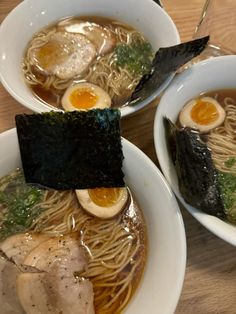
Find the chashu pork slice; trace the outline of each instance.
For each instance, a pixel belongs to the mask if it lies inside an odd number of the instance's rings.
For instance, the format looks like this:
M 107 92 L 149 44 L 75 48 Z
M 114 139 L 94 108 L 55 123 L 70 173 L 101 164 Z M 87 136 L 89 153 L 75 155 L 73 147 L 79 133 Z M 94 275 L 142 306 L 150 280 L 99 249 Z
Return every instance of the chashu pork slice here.
M 113 51 L 116 45 L 116 40 L 117 42 L 116 36 L 113 32 L 106 27 L 95 23 L 87 22 L 86 22 L 82 20 L 78 20 L 73 18 L 70 18 L 63 21 L 59 22 L 58 27 L 57 27 L 59 31 L 65 31 L 68 33 L 78 34 L 82 34 L 87 38 L 96 46 L 98 54 L 103 56 Z
M 0 250 L 11 260 L 17 265 L 18 265 L 22 264 L 25 258 L 29 253 L 29 252 L 41 243 L 49 239 L 49 236 L 45 234 L 39 233 L 22 233 L 24 234 L 19 234 L 13 235 L 9 237 L 0 244 Z
M 33 41 L 34 46 L 31 47 L 29 51 L 29 60 L 30 64 L 38 70 L 41 74 L 46 75 L 56 75 L 58 78 L 67 80 L 71 79 L 75 76 L 79 75 L 86 71 L 93 60 L 96 56 L 97 51 L 95 46 L 88 38 L 81 34 L 77 34 L 65 32 L 55 32 L 50 35 L 46 34 L 39 37 L 46 42 L 40 47 Z
M 87 259 L 85 255 L 85 249 L 80 245 L 79 238 L 79 233 L 74 233 L 64 236 L 51 238 L 43 242 L 32 250 L 26 257 L 23 264 L 26 266 L 34 267 L 40 271 L 51 272 L 56 271 L 57 273 L 61 271 L 63 272 L 65 276 L 70 276 L 75 274 L 73 273 L 79 273 L 85 270 L 87 265 Z
M 2 314 L 23 314 L 25 313 L 18 298 L 16 286 L 16 280 L 17 276 L 20 272 L 16 266 L 11 262 L 0 256 L 0 307 L 1 305 L 0 312 Z
M 94 314 L 93 295 L 93 288 L 92 283 L 88 280 L 76 279 L 72 277 L 60 277 L 53 273 L 23 273 L 18 276 L 17 285 L 19 298 L 24 309 L 27 314 L 56 314 L 60 313 L 67 314 Z
M 87 260 L 84 248 L 80 245 L 78 232 L 73 234 L 52 238 L 43 242 L 30 252 L 24 261 L 24 265 L 32 267 L 38 270 L 38 273 L 23 273 L 18 276 L 17 287 L 19 298 L 23 307 L 27 314 L 52 314 L 56 313 L 71 314 L 94 314 L 94 306 L 93 302 L 94 296 L 92 282 L 78 276 L 87 266 Z

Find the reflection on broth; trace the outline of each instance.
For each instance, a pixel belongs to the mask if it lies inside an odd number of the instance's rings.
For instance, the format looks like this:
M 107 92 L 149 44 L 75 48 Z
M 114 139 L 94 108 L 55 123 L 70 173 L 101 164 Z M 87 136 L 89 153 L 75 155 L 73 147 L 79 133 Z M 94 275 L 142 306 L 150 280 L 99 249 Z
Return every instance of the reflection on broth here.
M 115 20 L 101 17 L 73 17 L 62 20 L 55 24 L 43 29 L 36 34 L 34 36 L 28 45 L 23 62 L 23 70 L 26 81 L 30 85 L 35 96 L 42 100 L 46 103 L 64 110 L 61 99 L 67 88 L 75 83 L 86 82 L 92 83 L 102 88 L 110 97 L 112 102 L 112 106 L 117 107 L 123 106 L 129 98 L 143 75 L 149 71 L 154 54 L 151 46 L 141 33 L 130 26 Z
M 31 309 L 43 309 L 43 313 L 56 313 L 57 309 L 62 310 L 66 313 L 77 313 L 76 306 L 82 309 L 87 313 L 93 313 L 93 303 L 96 313 L 120 313 L 127 304 L 138 286 L 143 272 L 147 252 L 145 222 L 141 211 L 130 192 L 130 199 L 123 211 L 112 219 L 100 219 L 87 214 L 80 205 L 74 191 L 42 190 L 25 184 L 23 174 L 19 169 L 0 180 L 0 210 L 1 214 L 0 229 L 1 242 L 0 247 L 1 251 L 13 262 L 12 267 L 16 264 L 21 272 L 16 274 L 18 285 L 15 294 L 15 306 L 19 306 L 19 299 L 26 313 L 31 313 Z M 49 298 L 47 302 L 42 302 L 41 297 L 46 294 Z M 22 272 L 21 263 L 28 266 Z M 10 299 L 3 299 L 2 306 Z M 62 294 L 58 296 L 58 288 Z M 10 263 L 6 259 L 5 263 Z

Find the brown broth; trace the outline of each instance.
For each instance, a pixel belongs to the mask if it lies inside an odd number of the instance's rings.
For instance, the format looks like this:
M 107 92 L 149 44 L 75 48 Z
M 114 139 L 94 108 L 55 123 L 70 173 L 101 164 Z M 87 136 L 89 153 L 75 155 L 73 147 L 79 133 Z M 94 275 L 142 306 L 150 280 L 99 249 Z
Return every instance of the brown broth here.
M 236 89 L 218 89 L 220 90 L 215 90 L 207 92 L 201 94 L 201 96 L 208 97 L 216 98 L 219 103 L 220 103 L 223 108 L 225 107 L 224 100 L 226 97 L 230 97 L 231 98 L 236 102 Z
M 42 87 L 39 85 L 32 85 L 31 88 L 33 92 L 35 97 L 42 101 L 46 104 L 48 105 L 49 104 L 54 107 L 58 107 L 58 103 L 64 92 L 60 93 L 58 91 L 54 91 L 51 89 L 47 90 Z M 61 109 L 60 106 L 59 108 Z
M 32 85 L 28 84 L 36 98 L 43 102 L 47 105 L 61 109 L 63 109 L 61 103 L 61 99 L 66 89 L 61 90 L 57 90 L 52 88 L 46 89 L 39 84 L 37 85 Z M 56 28 L 60 28 L 60 23 L 72 19 L 74 23 L 74 21 L 83 21 L 91 23 L 95 23 L 101 26 L 105 27 L 109 27 L 115 29 L 116 25 L 123 26 L 121 27 L 130 31 L 135 31 L 135 29 L 129 25 L 120 22 L 106 17 L 92 16 L 82 16 L 80 17 L 72 17 L 61 20 L 53 24 L 46 28 L 47 32 L 53 30 L 56 26 Z M 127 87 L 126 91 L 124 88 L 122 95 L 113 97 L 112 103 L 112 107 L 116 107 L 115 108 L 124 106 L 129 98 L 132 92 Z M 83 74 L 78 78 L 72 78 L 69 85 L 75 83 L 84 82 Z M 37 72 L 37 69 L 34 70 L 32 66 L 32 73 L 37 77 L 45 79 L 47 77 Z M 119 43 L 118 37 L 116 35 L 117 43 Z M 97 56 L 95 59 L 95 61 L 101 57 Z M 93 65 L 93 61 L 90 66 L 91 68 Z M 28 48 L 27 46 L 26 52 Z
M 125 307 L 126 307 L 137 290 L 139 286 L 143 276 L 146 262 L 147 258 L 147 250 L 148 244 L 147 237 L 147 233 L 145 221 L 143 214 L 136 200 L 132 196 L 132 201 L 128 204 L 122 215 L 122 219 L 121 223 L 126 231 L 130 232 L 131 236 L 136 231 L 139 235 L 140 243 L 140 247 L 134 258 L 132 262 L 139 260 L 142 260 L 139 266 L 135 271 L 131 281 L 132 289 L 130 297 Z M 113 304 L 111 308 L 105 313 L 110 314 L 114 314 L 114 313 L 118 314 L 123 313 L 123 308 L 122 311 L 118 311 L 120 304 L 124 298 L 124 294 L 118 299 L 114 307 Z M 117 281 L 121 280 L 127 277 L 132 269 L 130 264 L 124 268 L 117 276 Z M 95 301 L 95 313 L 97 314 L 102 313 L 99 308 Z M 103 295 L 102 289 L 98 289 L 99 295 Z M 91 278 L 91 282 L 93 283 L 93 278 Z M 104 276 L 106 276 L 106 272 L 104 272 Z M 96 295 L 96 287 L 94 291 Z M 111 298 L 108 298 L 108 303 Z M 90 251 L 89 246 L 87 249 Z M 83 233 L 83 230 L 80 231 Z
M 141 258 L 142 261 L 140 265 L 136 270 L 132 279 L 132 292 L 129 299 L 127 304 L 128 304 L 138 288 L 142 279 L 142 277 L 144 273 L 145 266 L 147 258 L 147 233 L 146 226 L 143 214 L 136 200 L 135 201 L 134 199 L 133 204 L 130 205 L 125 213 L 124 219 L 123 221 L 127 223 L 127 220 L 129 220 L 130 228 L 131 231 L 133 227 L 137 231 L 138 231 L 140 238 L 140 248 L 136 256 L 136 260 L 140 258 Z M 127 267 L 122 271 L 124 272 L 123 276 L 129 275 L 130 267 Z M 120 313 L 112 311 L 108 314 L 112 314 L 114 313 L 118 314 Z
M 132 261 L 130 261 L 128 265 L 117 274 L 117 281 L 121 280 L 125 278 L 129 275 L 131 269 L 132 263 L 138 260 L 140 261 L 140 265 L 136 268 L 131 280 L 132 290 L 127 304 L 130 300 L 139 286 L 143 275 L 147 257 L 147 249 L 148 243 L 146 226 L 144 217 L 141 209 L 137 202 L 132 196 L 132 197 L 126 207 L 120 215 L 114 219 L 121 217 L 121 220 L 118 220 L 121 227 L 124 231 L 125 237 L 137 234 L 140 241 L 140 245 L 138 250 Z M 23 179 L 22 173 L 18 168 L 16 171 L 11 173 L 10 176 L 3 177 L 0 181 L 0 190 L 14 193 L 17 190 L 19 194 L 19 188 L 23 189 L 26 185 Z M 75 193 L 72 194 L 73 206 L 78 212 L 82 210 L 84 216 L 90 219 L 90 224 L 101 224 L 102 220 L 98 218 L 92 217 L 83 210 L 79 204 Z M 115 303 L 107 313 L 108 314 L 116 313 L 117 314 L 121 313 L 118 309 L 122 301 L 126 295 L 121 295 Z M 62 224 L 61 215 L 59 219 L 53 218 L 54 219 L 49 223 L 56 226 Z M 47 229 L 48 225 L 38 224 L 37 227 L 37 232 L 44 232 L 45 226 Z M 82 235 L 86 229 L 83 224 L 81 228 L 73 230 L 69 232 L 78 231 Z M 50 202 L 48 198 L 53 197 L 54 193 L 51 193 L 51 191 L 43 190 L 43 193 L 48 193 L 46 199 Z M 85 242 L 81 241 L 81 245 L 85 246 L 88 252 L 92 252 L 91 247 L 85 245 Z M 96 314 L 102 313 L 95 301 L 95 310 Z M 6 212 L 9 210 L 0 202 L 0 208 Z M 65 217 L 67 208 L 63 208 L 63 217 Z M 102 295 L 102 288 L 98 288 L 99 295 Z M 23 232 L 30 232 L 32 228 L 28 228 Z M 17 228 L 11 235 L 20 231 Z M 93 284 L 93 278 L 89 278 L 91 281 Z M 111 296 L 107 297 L 110 302 Z M 90 234 L 88 239 L 91 239 Z M 107 274 L 104 271 L 104 276 Z M 96 287 L 94 290 L 96 294 Z

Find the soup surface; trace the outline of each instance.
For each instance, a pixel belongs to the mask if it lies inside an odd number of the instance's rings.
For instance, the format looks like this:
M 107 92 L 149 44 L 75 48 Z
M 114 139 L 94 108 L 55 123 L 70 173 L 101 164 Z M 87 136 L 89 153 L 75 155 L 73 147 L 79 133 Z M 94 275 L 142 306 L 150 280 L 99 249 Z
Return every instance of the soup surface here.
M 86 82 L 91 83 L 103 89 L 111 97 L 111 105 L 115 107 L 120 107 L 125 105 L 143 75 L 149 71 L 154 54 L 151 45 L 141 33 L 130 26 L 115 20 L 102 17 L 85 16 L 81 17 L 73 17 L 58 21 L 57 23 L 43 29 L 36 33 L 27 46 L 23 64 L 24 75 L 27 82 L 36 96 L 47 104 L 62 109 L 68 110 L 68 108 L 64 103 L 63 96 L 66 90 L 72 86 L 79 83 Z M 85 107 L 88 108 L 89 98 L 91 101 L 91 92 L 89 97 L 80 97 L 80 101 L 85 102 Z
M 1 261 L 5 263 L 11 263 L 9 267 L 17 266 L 16 273 L 5 286 L 0 284 L 2 298 L 2 307 L 11 307 L 14 313 L 23 313 L 27 308 L 27 313 L 34 313 L 33 309 L 42 309 L 41 296 L 48 298 L 47 304 L 48 308 L 43 310 L 45 314 L 50 309 L 56 312 L 55 306 L 60 306 L 60 310 L 64 309 L 63 313 L 67 313 L 66 307 L 81 301 L 84 307 L 94 304 L 95 313 L 120 313 L 128 303 L 140 282 L 144 268 L 147 255 L 147 245 L 146 228 L 142 212 L 130 192 L 130 199 L 124 210 L 118 215 L 111 219 L 100 219 L 89 215 L 81 207 L 74 191 L 66 191 L 44 190 L 25 184 L 24 177 L 22 171 L 18 169 L 0 180 L 0 237 Z M 64 304 L 62 295 L 59 303 L 57 295 L 58 289 L 62 289 L 68 304 Z M 85 286 L 78 295 L 75 284 Z M 18 253 L 16 244 L 19 238 L 23 239 L 20 243 Z M 74 254 L 82 254 L 82 257 L 74 259 Z M 58 278 L 58 272 L 60 280 L 55 289 L 55 283 Z M 27 247 L 30 242 L 35 244 L 31 248 Z M 85 265 L 80 269 L 78 261 Z M 8 283 L 11 291 L 5 289 Z M 71 307 L 70 314 L 76 313 Z M 44 270 L 45 261 L 49 261 Z M 63 249 L 67 252 L 64 258 Z M 7 268 L 4 263 L 3 271 Z M 69 274 L 72 266 L 73 272 Z M 76 252 L 81 248 L 82 252 Z M 87 313 L 93 313 L 92 309 Z M 4 280 L 1 275 L 0 280 Z M 47 287 L 46 283 L 51 283 Z M 7 295 L 11 293 L 11 298 Z M 23 264 L 26 268 L 22 269 Z

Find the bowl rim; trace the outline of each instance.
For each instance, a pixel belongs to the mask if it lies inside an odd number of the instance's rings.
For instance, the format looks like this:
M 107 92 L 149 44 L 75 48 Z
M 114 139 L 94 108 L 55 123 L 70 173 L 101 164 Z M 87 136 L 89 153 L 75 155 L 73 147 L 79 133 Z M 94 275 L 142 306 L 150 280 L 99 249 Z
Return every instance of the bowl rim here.
M 182 290 L 184 280 L 185 276 L 187 254 L 186 237 L 184 224 L 181 212 L 179 206 L 175 197 L 166 180 L 161 172 L 150 158 L 142 151 L 135 145 L 124 138 L 122 138 L 122 145 L 126 147 L 126 149 L 132 151 L 139 156 L 142 161 L 145 162 L 158 179 L 170 198 L 169 202 L 174 209 L 177 214 L 172 216 L 172 223 L 175 227 L 177 235 L 175 240 L 178 245 L 179 249 L 179 253 L 176 257 L 175 270 L 175 284 L 176 288 L 168 301 L 168 312 L 165 312 L 165 314 L 173 314 L 175 310 L 179 300 Z M 17 137 L 16 128 L 13 128 L 1 133 L 0 134 L 0 146 L 2 141 L 6 141 L 10 137 Z M 125 309 L 125 314 L 129 308 L 135 300 L 136 295 L 137 291 L 141 288 L 143 279 L 144 279 L 146 270 L 144 268 L 144 273 L 141 279 L 140 285 L 135 292 L 134 295 L 128 305 Z
M 11 96 L 16 99 L 19 103 L 35 112 L 42 113 L 40 112 L 57 111 L 63 111 L 62 109 L 54 108 L 49 106 L 39 99 L 37 99 L 42 107 L 38 108 L 39 105 L 33 104 L 27 101 L 22 97 L 20 93 L 15 92 L 8 80 L 5 79 L 4 75 L 0 69 L 0 81 Z M 153 92 L 152 94 L 142 101 L 136 104 L 132 104 L 121 107 L 119 109 L 121 113 L 121 117 L 124 117 L 134 113 L 139 110 L 150 104 L 163 90 L 165 90 L 175 76 L 175 73 L 171 73 L 166 80 L 162 83 L 160 87 Z M 4 31 L 5 27 L 10 23 L 11 19 L 16 19 L 17 17 L 18 11 L 24 9 L 28 4 L 33 2 L 35 0 L 24 0 L 11 10 L 5 18 L 0 25 L 0 33 Z M 153 5 L 154 3 L 155 7 L 166 19 L 169 23 L 172 28 L 173 34 L 175 36 L 176 44 L 181 44 L 180 35 L 176 26 L 174 22 L 168 13 L 160 6 L 156 4 L 151 0 L 145 0 Z M 1 64 L 1 57 L 0 62 Z
M 181 194 L 179 190 L 178 185 L 175 185 L 167 170 L 168 170 L 163 158 L 164 157 L 159 145 L 160 139 L 160 134 L 159 130 L 161 126 L 161 120 L 163 117 L 163 108 L 165 108 L 165 99 L 168 98 L 168 94 L 183 82 L 184 82 L 196 72 L 200 72 L 207 67 L 212 65 L 219 66 L 223 66 L 223 63 L 230 64 L 234 61 L 236 65 L 236 55 L 223 55 L 225 56 L 220 56 L 201 61 L 188 67 L 188 68 L 181 73 L 176 76 L 170 85 L 165 91 L 162 97 L 155 113 L 153 134 L 154 138 L 154 144 L 157 157 L 162 171 L 168 183 L 178 199 L 189 213 L 208 230 L 219 238 L 236 247 L 236 237 L 234 232 L 222 232 L 222 227 L 226 224 L 235 227 L 236 232 L 236 226 L 229 223 L 225 222 L 217 217 L 208 214 L 186 203 Z M 218 223 L 216 225 L 214 219 L 211 223 L 206 219 L 210 217 L 214 217 Z

